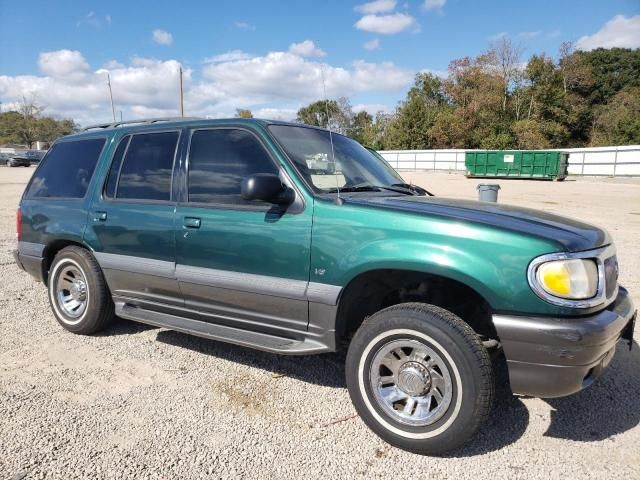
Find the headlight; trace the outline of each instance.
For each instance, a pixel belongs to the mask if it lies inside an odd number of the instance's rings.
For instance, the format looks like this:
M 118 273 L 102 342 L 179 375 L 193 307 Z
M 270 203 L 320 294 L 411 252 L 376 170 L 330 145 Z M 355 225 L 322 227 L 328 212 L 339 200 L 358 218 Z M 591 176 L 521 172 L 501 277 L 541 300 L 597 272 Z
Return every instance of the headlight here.
M 591 298 L 595 296 L 598 290 L 598 267 L 595 261 L 591 259 L 570 259 L 566 260 L 558 260 L 546 262 L 538 266 L 536 273 L 536 280 L 541 288 L 546 292 L 551 295 L 562 298 L 576 300 L 581 300 Z
M 542 255 L 533 259 L 528 266 L 527 275 L 528 282 L 532 290 L 542 299 L 551 304 L 573 308 L 590 308 L 612 302 L 618 293 L 617 276 L 615 272 L 615 245 L 609 245 L 592 250 L 577 252 L 559 252 Z

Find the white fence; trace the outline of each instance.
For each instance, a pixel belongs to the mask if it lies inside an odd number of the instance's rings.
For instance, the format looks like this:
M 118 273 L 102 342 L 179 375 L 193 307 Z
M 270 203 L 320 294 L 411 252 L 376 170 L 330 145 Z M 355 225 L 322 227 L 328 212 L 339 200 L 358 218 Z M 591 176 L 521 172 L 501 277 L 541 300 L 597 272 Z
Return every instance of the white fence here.
M 568 153 L 568 173 L 574 175 L 623 176 L 640 176 L 640 145 L 631 145 L 631 146 L 558 149 Z M 455 149 L 440 149 L 438 150 L 392 150 L 379 152 L 393 167 L 402 170 L 429 170 L 466 171 L 465 164 L 465 152 L 475 150 Z

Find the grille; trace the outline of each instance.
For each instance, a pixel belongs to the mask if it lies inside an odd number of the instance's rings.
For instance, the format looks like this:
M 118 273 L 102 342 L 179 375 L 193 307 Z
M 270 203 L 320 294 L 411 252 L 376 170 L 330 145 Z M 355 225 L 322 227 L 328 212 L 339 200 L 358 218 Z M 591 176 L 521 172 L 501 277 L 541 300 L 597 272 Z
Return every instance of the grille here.
M 606 291 L 606 297 L 609 298 L 614 294 L 617 285 L 618 277 L 618 265 L 617 258 L 614 254 L 614 256 L 607 258 L 604 262 L 605 279 Z

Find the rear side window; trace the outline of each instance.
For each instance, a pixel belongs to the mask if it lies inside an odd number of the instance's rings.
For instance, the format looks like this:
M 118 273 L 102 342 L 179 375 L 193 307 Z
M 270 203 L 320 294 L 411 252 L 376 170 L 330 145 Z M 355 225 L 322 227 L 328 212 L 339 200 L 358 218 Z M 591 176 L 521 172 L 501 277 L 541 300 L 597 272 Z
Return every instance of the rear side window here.
M 171 195 L 171 182 L 173 165 L 179 134 L 178 132 L 163 132 L 159 133 L 141 134 L 132 136 L 124 160 L 120 169 L 120 174 L 116 190 L 116 199 L 132 199 L 170 201 Z
M 278 174 L 278 169 L 271 160 L 268 154 L 254 135 L 244 130 L 236 129 L 219 129 L 215 130 L 197 130 L 192 134 L 189 156 L 188 185 L 188 198 L 190 202 L 245 205 L 259 204 L 263 202 L 249 202 L 241 199 L 241 181 L 252 174 L 263 173 Z
M 125 136 L 120 142 L 113 157 L 110 168 L 105 187 L 104 194 L 107 198 L 115 198 L 115 195 L 118 177 L 122 163 L 123 158 L 130 140 L 130 136 Z
M 27 198 L 41 197 L 56 198 L 83 198 L 86 193 L 88 186 L 105 143 L 107 139 L 101 138 L 94 138 L 84 140 L 66 141 L 55 144 L 48 153 L 43 162 L 34 175 L 30 183 L 26 194 Z

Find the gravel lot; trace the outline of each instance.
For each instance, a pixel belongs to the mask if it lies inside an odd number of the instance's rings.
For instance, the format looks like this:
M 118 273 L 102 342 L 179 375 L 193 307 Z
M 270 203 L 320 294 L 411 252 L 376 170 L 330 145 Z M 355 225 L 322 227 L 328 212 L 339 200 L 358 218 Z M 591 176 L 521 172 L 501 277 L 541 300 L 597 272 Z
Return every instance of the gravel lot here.
M 640 478 L 640 375 L 640 351 L 637 344 L 631 353 L 621 344 L 608 372 L 590 389 L 565 399 L 544 400 L 511 396 L 503 387 L 498 389 L 498 401 L 489 424 L 466 447 L 447 458 L 420 457 L 389 447 L 370 432 L 356 416 L 344 384 L 343 354 L 330 354 L 311 357 L 281 357 L 209 341 L 161 329 L 120 321 L 101 336 L 80 337 L 62 330 L 50 312 L 45 289 L 16 267 L 10 254 L 15 244 L 15 210 L 21 192 L 33 169 L 0 167 L 0 480 L 7 478 L 283 478 L 293 477 L 324 478 L 382 477 L 405 478 Z M 640 234 L 640 182 L 632 180 L 571 179 L 562 183 L 501 180 L 500 201 L 562 213 L 602 225 L 612 233 L 618 246 L 622 283 L 632 290 L 636 304 L 640 304 L 640 256 L 637 251 Z M 404 177 L 441 195 L 475 198 L 477 181 L 459 175 L 407 172 Z

